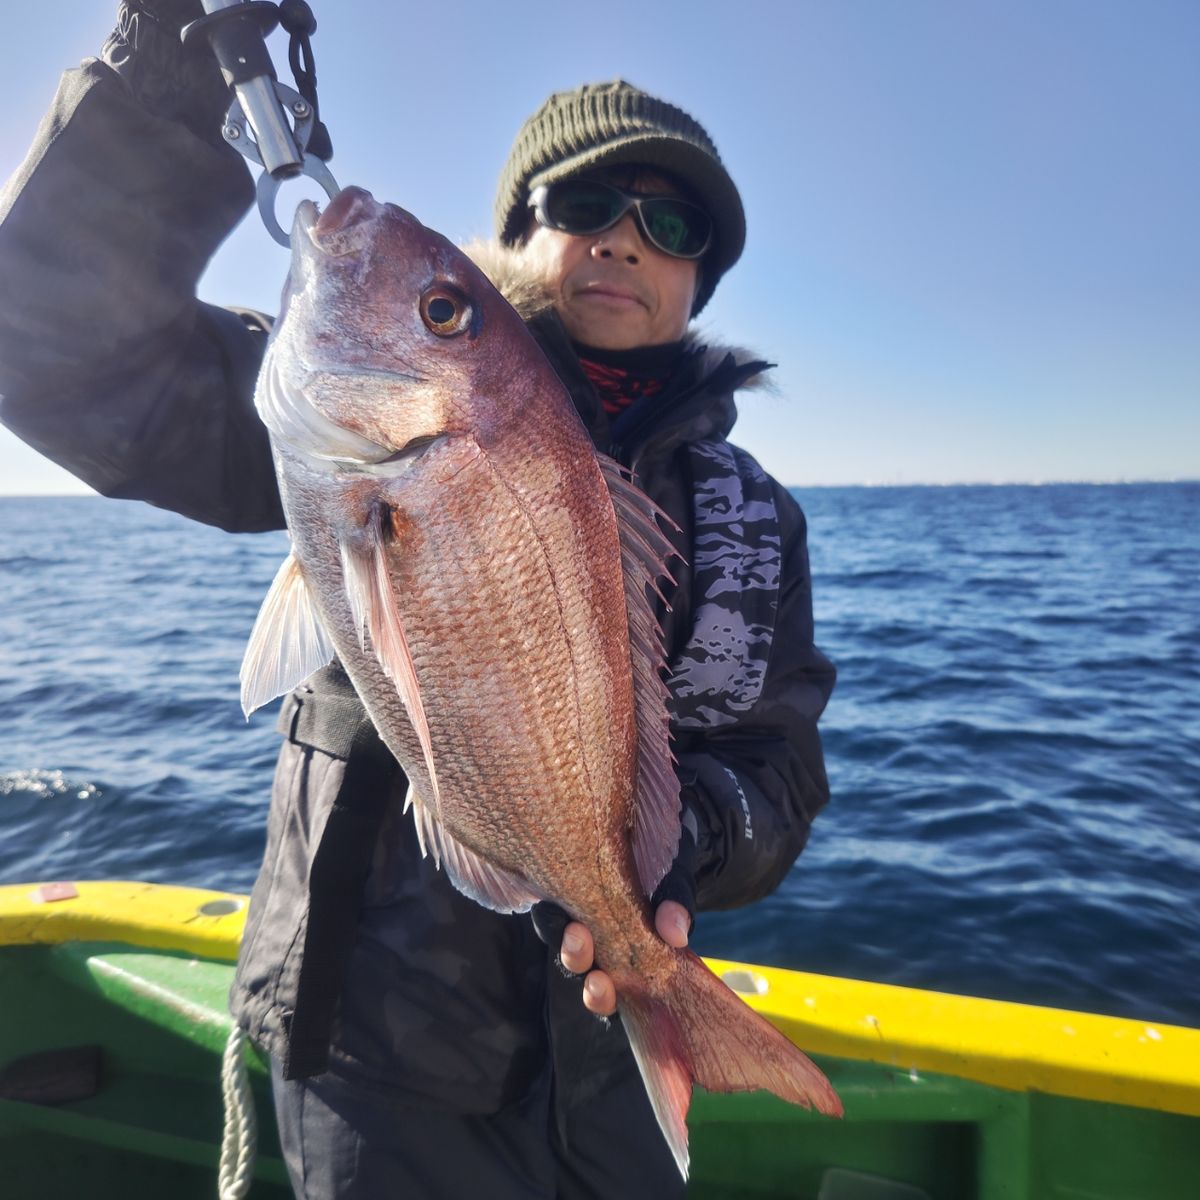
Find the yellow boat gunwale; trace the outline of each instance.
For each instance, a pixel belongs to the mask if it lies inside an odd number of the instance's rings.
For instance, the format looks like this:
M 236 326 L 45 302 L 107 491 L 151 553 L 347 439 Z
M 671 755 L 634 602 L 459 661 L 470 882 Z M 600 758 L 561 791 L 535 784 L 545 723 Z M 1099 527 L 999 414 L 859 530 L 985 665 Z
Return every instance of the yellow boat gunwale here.
M 887 1065 L 918 1079 L 921 1072 L 946 1074 L 1013 1091 L 1032 1091 L 1200 1117 L 1200 1029 L 949 994 L 708 958 L 710 967 L 739 990 L 744 999 L 810 1053 Z M 247 897 L 218 891 L 126 881 L 77 881 L 73 899 L 39 901 L 37 884 L 0 886 L 0 946 L 88 942 L 114 942 L 229 962 L 235 960 L 246 917 Z

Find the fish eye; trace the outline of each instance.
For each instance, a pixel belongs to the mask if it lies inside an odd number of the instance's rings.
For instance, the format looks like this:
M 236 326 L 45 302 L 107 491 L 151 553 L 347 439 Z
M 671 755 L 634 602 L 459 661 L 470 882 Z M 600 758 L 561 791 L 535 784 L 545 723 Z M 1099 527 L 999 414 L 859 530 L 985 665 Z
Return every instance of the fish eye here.
M 435 284 L 421 295 L 419 303 L 420 315 L 427 328 L 438 337 L 450 337 L 463 333 L 469 328 L 473 314 L 472 304 L 460 291 L 446 284 Z

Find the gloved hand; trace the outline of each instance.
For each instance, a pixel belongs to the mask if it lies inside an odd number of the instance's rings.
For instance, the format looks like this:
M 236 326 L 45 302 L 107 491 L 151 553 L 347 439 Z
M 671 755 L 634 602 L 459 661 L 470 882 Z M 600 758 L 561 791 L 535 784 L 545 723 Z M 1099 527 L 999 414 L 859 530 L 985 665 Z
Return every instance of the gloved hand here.
M 546 946 L 555 951 L 557 964 L 567 973 L 571 974 L 562 962 L 563 937 L 566 927 L 572 920 L 569 914 L 557 904 L 549 901 L 541 901 L 533 905 L 530 914 L 535 933 Z
M 534 929 L 541 941 L 557 951 L 557 963 L 568 974 L 585 975 L 583 998 L 585 1006 L 600 1016 L 610 1016 L 616 1011 L 616 993 L 610 977 L 602 969 L 594 967 L 594 947 L 590 931 L 582 923 L 575 921 L 558 905 L 541 901 L 530 910 Z M 674 863 L 656 889 L 651 899 L 657 933 L 668 944 L 681 948 L 686 945 L 694 921 L 695 905 L 695 870 L 696 846 L 694 817 L 685 809 L 679 847 Z
M 651 904 L 656 913 L 663 902 L 672 901 L 686 910 L 688 923 L 685 933 L 689 935 L 693 927 L 696 909 L 697 829 L 697 820 L 692 810 L 685 805 L 681 822 L 681 834 L 676 856 L 672 865 L 657 887 L 651 898 Z
M 225 146 L 221 134 L 223 119 L 233 99 L 214 56 L 204 43 L 185 49 L 179 37 L 183 26 L 205 14 L 200 0 L 122 0 L 118 8 L 117 25 L 101 49 L 100 58 L 124 80 L 141 104 L 155 115 L 184 124 L 197 136 L 215 145 Z

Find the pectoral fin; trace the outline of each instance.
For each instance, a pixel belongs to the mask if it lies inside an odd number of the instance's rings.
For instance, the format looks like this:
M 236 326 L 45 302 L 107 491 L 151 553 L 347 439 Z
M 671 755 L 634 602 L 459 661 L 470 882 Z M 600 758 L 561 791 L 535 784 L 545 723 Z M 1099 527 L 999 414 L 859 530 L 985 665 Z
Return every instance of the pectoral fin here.
M 368 635 L 375 656 L 384 673 L 392 680 L 422 749 L 435 803 L 437 799 L 438 785 L 428 720 L 421 700 L 419 682 L 390 580 L 382 535 L 376 514 L 374 525 L 370 527 L 366 546 L 361 548 L 342 542 L 341 555 L 347 595 L 361 648 L 366 649 Z
M 299 564 L 293 554 L 289 554 L 281 566 L 262 604 L 247 646 L 240 675 L 242 708 L 247 717 L 264 704 L 290 690 L 334 658 L 334 648 L 315 609 Z

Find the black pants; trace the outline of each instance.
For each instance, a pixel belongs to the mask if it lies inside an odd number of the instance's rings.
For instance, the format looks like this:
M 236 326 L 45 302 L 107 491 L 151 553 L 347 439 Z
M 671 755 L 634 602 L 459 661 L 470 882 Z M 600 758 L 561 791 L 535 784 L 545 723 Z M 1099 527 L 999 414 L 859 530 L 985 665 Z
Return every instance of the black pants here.
M 307 1080 L 284 1082 L 277 1069 L 273 1076 L 281 1146 L 298 1200 L 456 1200 L 482 1193 L 490 1200 L 675 1200 L 685 1195 L 685 1186 L 660 1133 L 636 1069 L 586 1101 L 570 1105 L 559 1122 L 555 1115 L 548 1072 L 522 1101 L 490 1115 L 459 1115 L 380 1099 L 365 1094 L 332 1072 Z

